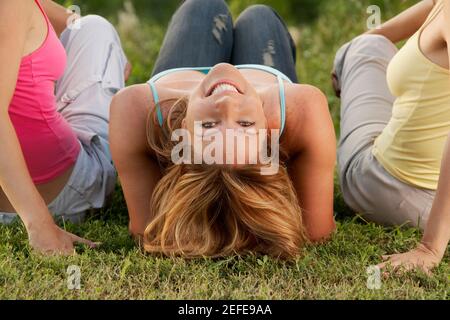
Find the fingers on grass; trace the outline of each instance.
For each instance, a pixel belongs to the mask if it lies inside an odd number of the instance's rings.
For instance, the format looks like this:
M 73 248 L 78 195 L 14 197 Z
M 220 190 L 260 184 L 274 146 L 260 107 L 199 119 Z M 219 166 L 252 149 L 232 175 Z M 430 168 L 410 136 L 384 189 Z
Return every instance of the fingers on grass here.
M 389 258 L 393 256 L 391 255 L 382 255 L 382 260 L 385 261 L 389 259 Z
M 385 269 L 387 264 L 385 263 L 381 263 L 376 266 L 381 269 Z
M 39 251 L 38 253 L 45 257 L 56 257 L 60 256 L 67 257 L 76 254 L 75 249 L 73 248 L 67 248 L 63 249 L 51 249 L 43 251 Z
M 384 270 L 383 275 L 385 278 L 392 274 L 398 274 L 398 273 L 402 267 L 401 263 L 398 261 L 392 260 L 391 257 L 389 257 L 385 259 L 384 258 L 385 262 L 379 264 L 378 267 L 383 270 Z
M 84 244 L 90 247 L 91 248 L 95 248 L 99 246 L 99 243 L 96 243 L 92 241 L 85 239 L 75 235 L 72 235 L 72 240 L 77 243 L 82 244 Z
M 381 257 L 383 262 L 378 265 L 380 268 L 381 269 L 385 268 L 389 265 L 393 265 L 391 264 L 395 263 L 395 259 L 396 255 L 382 255 Z
M 422 266 L 419 267 L 419 270 L 423 272 L 425 275 L 430 276 L 432 275 L 430 268 L 427 266 L 422 265 Z

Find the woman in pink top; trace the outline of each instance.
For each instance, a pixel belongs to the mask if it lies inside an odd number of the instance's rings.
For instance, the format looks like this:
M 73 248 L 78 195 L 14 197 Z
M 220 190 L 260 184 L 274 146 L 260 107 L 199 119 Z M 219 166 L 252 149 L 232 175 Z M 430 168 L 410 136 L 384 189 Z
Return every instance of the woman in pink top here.
M 26 1 L 2 0 L 0 4 L 0 58 L 2 62 L 0 75 L 0 223 L 9 223 L 18 215 L 27 229 L 31 246 L 41 253 L 73 253 L 73 242 L 80 242 L 95 246 L 92 242 L 78 237 L 61 229 L 54 223 L 52 216 L 60 216 L 73 221 L 79 219 L 87 210 L 104 206 L 107 198 L 114 189 L 116 174 L 111 162 L 108 139 L 109 105 L 113 94 L 122 88 L 129 68 L 116 31 L 105 19 L 97 16 L 88 16 L 74 21 L 64 8 L 48 0 L 30 0 Z

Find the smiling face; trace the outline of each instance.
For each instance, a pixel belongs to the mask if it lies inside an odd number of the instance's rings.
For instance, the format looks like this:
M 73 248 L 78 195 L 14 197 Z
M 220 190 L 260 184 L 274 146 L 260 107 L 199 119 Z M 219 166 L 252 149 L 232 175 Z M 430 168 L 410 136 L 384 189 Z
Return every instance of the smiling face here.
M 189 100 L 186 116 L 183 122 L 183 127 L 189 131 L 193 136 L 196 123 L 201 122 L 202 130 L 202 137 L 209 136 L 220 131 L 225 138 L 227 131 L 231 129 L 237 132 L 242 131 L 253 135 L 258 133 L 258 129 L 267 129 L 267 121 L 263 107 L 263 103 L 256 91 L 252 86 L 242 75 L 237 68 L 229 64 L 222 63 L 215 66 L 192 93 Z M 244 154 L 247 154 L 249 147 L 247 142 Z

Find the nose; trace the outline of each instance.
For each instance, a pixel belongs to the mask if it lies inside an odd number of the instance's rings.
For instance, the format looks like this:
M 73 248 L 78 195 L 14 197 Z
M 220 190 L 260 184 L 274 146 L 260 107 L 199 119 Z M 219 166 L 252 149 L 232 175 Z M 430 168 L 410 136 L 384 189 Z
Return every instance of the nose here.
M 232 110 L 237 109 L 240 107 L 240 101 L 236 97 L 229 95 L 224 95 L 215 101 L 215 107 L 223 112 Z
M 226 123 L 226 128 L 232 128 L 229 126 L 234 123 L 233 119 L 235 119 L 240 108 L 240 101 L 237 99 L 231 96 L 224 96 L 219 98 L 219 99 L 215 101 L 215 107 L 217 111 L 220 115 L 224 124 Z

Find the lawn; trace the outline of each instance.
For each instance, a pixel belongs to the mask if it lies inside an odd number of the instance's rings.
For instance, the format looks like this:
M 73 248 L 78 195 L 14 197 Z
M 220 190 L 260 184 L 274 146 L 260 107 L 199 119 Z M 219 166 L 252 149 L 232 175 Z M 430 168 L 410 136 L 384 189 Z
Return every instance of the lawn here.
M 367 267 L 379 263 L 381 254 L 400 252 L 413 248 L 422 236 L 418 229 L 386 228 L 367 222 L 351 213 L 343 202 L 337 183 L 335 207 L 338 229 L 332 240 L 322 245 L 307 247 L 297 261 L 289 263 L 277 261 L 267 257 L 233 257 L 221 260 L 199 259 L 190 261 L 151 257 L 142 253 L 128 236 L 126 206 L 119 185 L 111 206 L 93 215 L 83 225 L 64 225 L 67 229 L 80 235 L 104 243 L 99 249 L 93 251 L 79 246 L 77 255 L 66 258 L 55 257 L 45 258 L 33 254 L 28 247 L 26 233 L 20 222 L 10 226 L 0 226 L 0 299 L 449 299 L 449 254 L 431 278 L 417 272 L 383 278 L 380 290 L 372 290 L 367 287 Z M 258 1 L 273 4 L 288 21 L 298 45 L 298 72 L 301 82 L 317 86 L 327 94 L 336 129 L 339 133 L 339 101 L 334 96 L 328 79 L 335 53 L 339 46 L 365 30 L 367 16 L 366 9 L 371 4 L 379 4 L 384 21 L 417 1 L 405 0 L 305 0 L 275 1 Z M 72 3 L 79 4 L 83 14 L 96 13 L 107 16 L 118 27 L 127 54 L 134 66 L 134 72 L 128 84 L 143 82 L 148 79 L 171 14 L 179 1 L 140 0 L 132 1 L 135 9 L 116 0 L 59 1 L 66 4 Z M 67 268 L 72 265 L 79 266 L 81 271 L 81 290 L 69 290 L 67 286 Z M 230 6 L 235 16 L 247 4 L 258 2 L 249 0 L 230 0 Z

